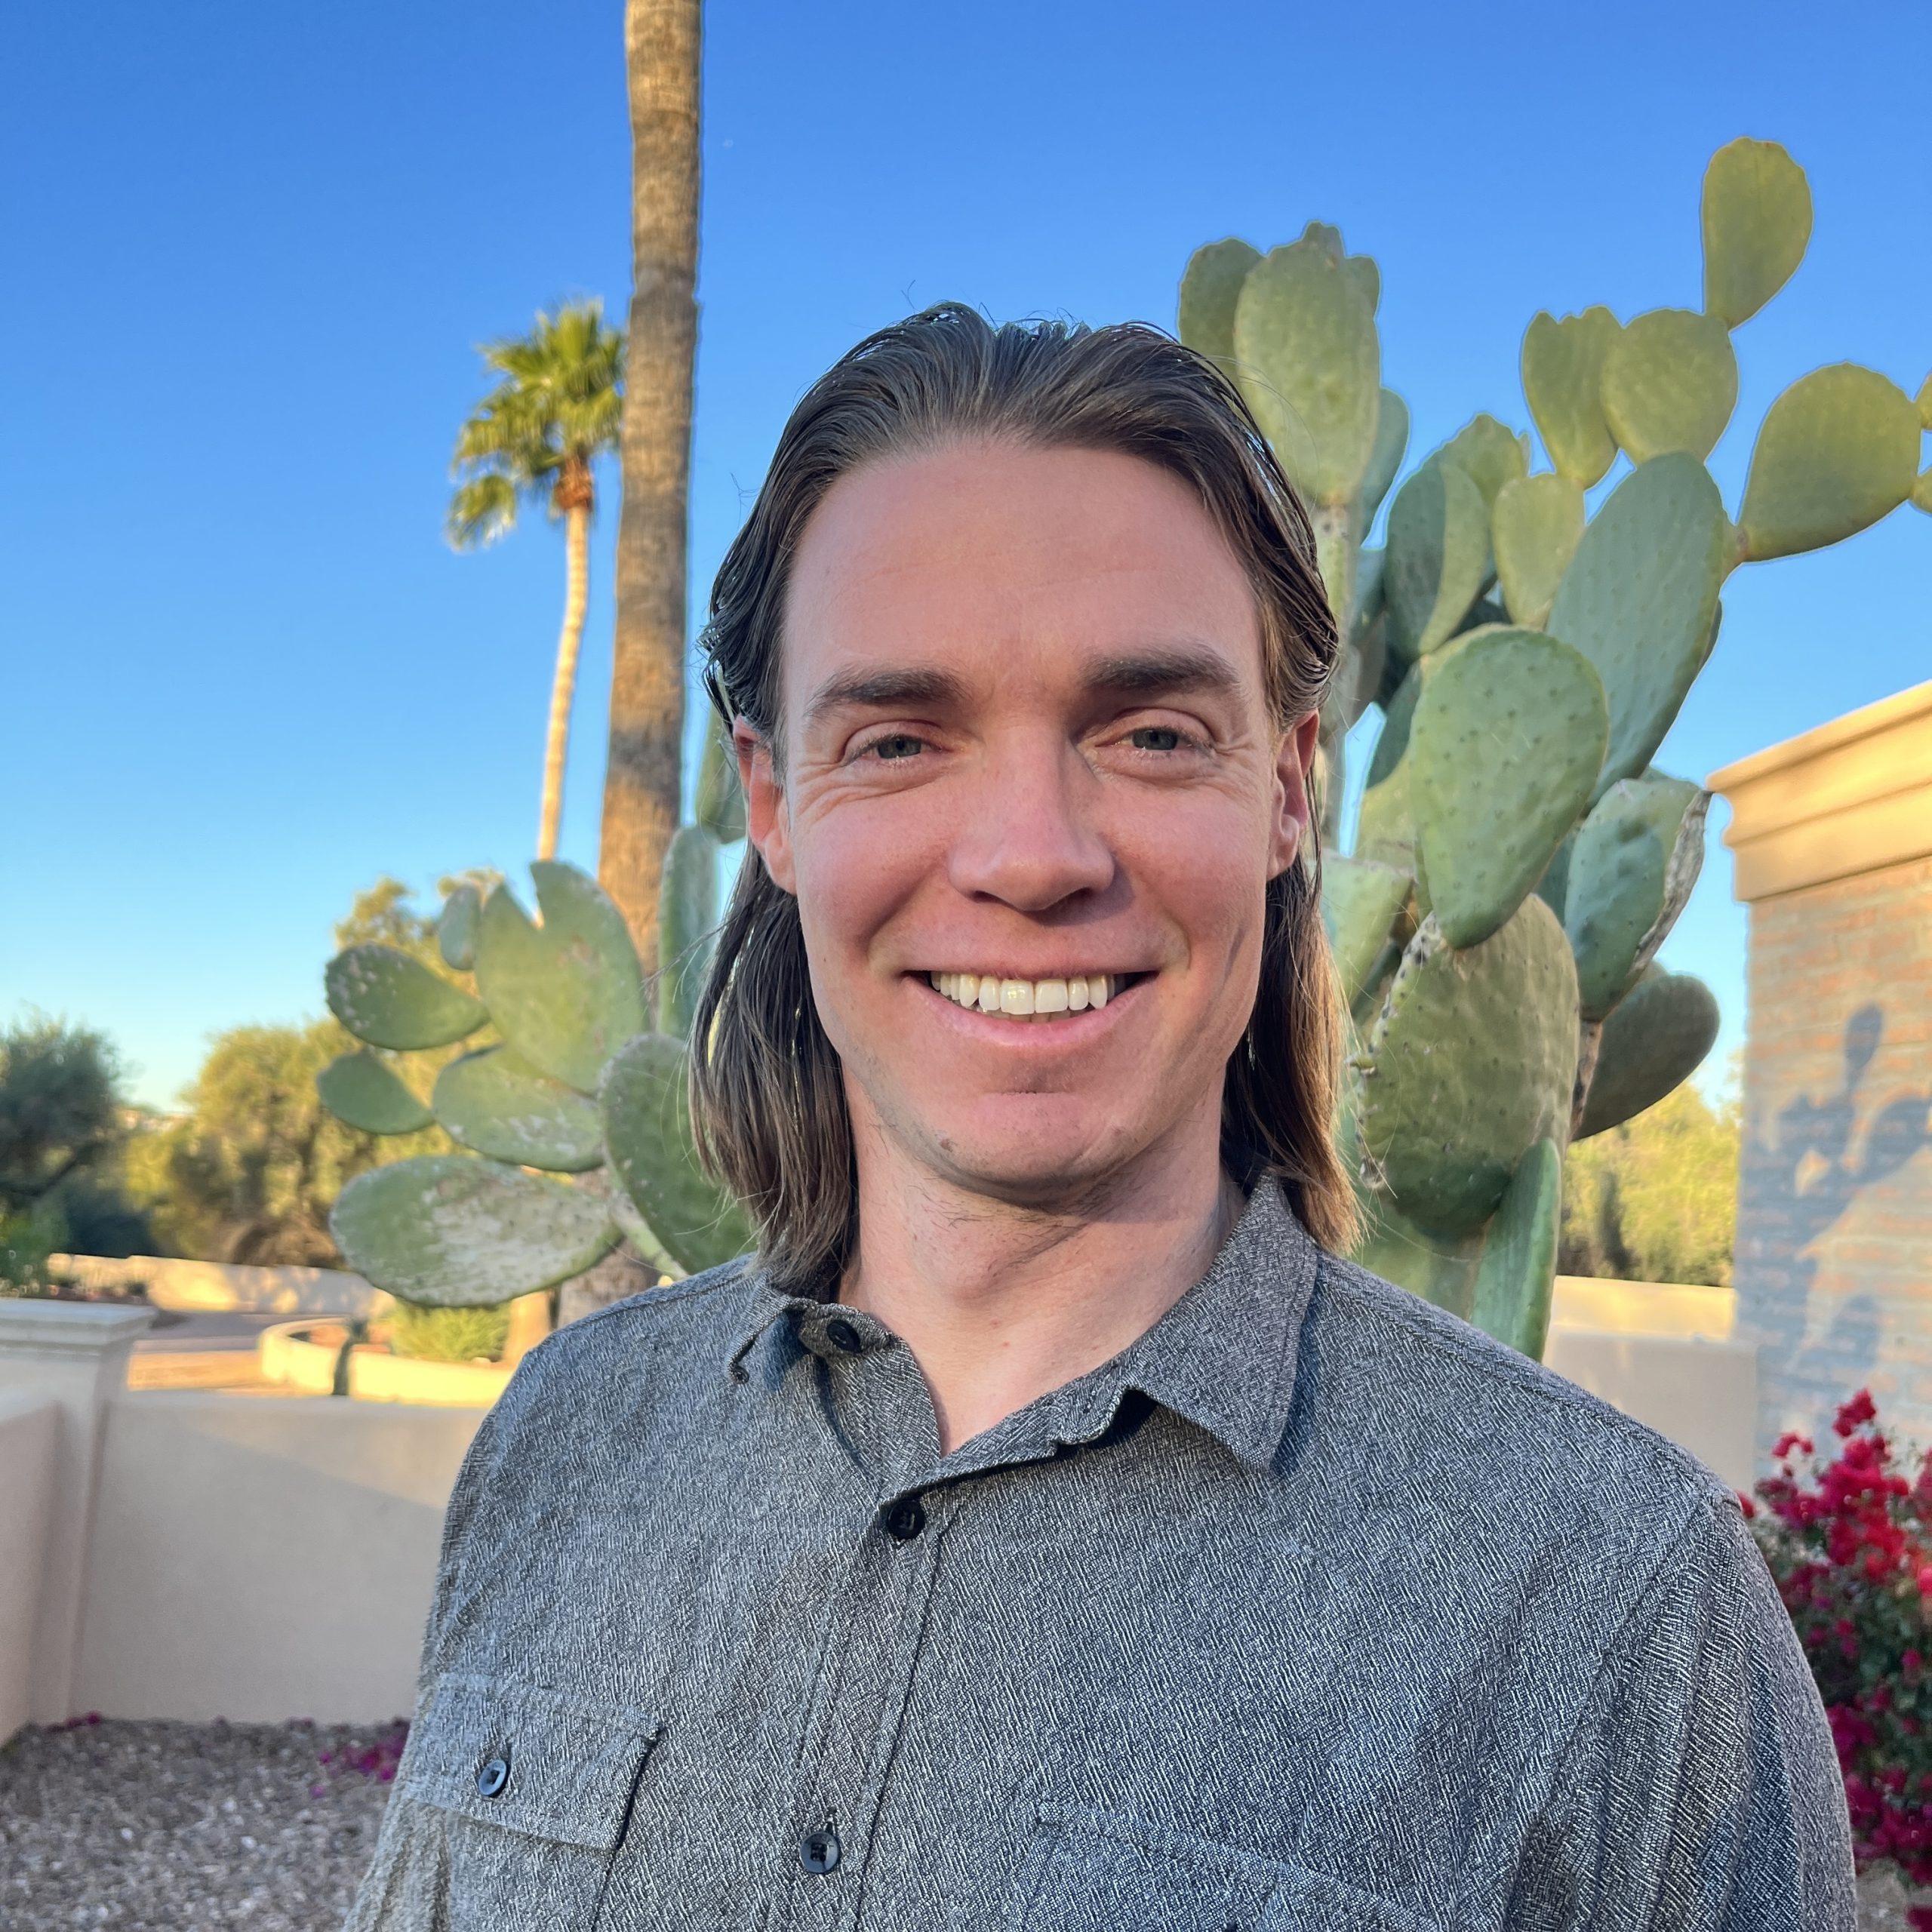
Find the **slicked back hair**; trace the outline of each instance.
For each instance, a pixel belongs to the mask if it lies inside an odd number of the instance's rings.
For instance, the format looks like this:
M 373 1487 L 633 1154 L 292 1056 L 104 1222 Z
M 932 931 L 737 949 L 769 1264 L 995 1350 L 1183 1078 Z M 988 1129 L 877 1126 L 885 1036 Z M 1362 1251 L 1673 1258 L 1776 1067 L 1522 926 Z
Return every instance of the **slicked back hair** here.
M 1319 707 L 1338 660 L 1338 633 L 1320 580 L 1309 519 L 1235 387 L 1211 361 L 1146 324 L 990 323 L 965 306 L 946 303 L 879 331 L 856 346 L 811 387 L 786 423 L 755 506 L 717 574 L 702 641 L 708 693 L 727 727 L 742 716 L 771 747 L 782 775 L 780 657 L 790 571 L 810 517 L 835 481 L 868 464 L 976 441 L 1124 454 L 1150 463 L 1184 483 L 1211 517 L 1248 577 L 1259 614 L 1266 703 L 1278 730 Z M 758 1226 L 760 1261 L 780 1278 L 822 1293 L 855 1252 L 859 1205 L 853 1137 L 839 1060 L 816 1012 L 797 903 L 746 851 L 692 1026 L 691 1112 L 701 1158 L 746 1204 Z M 1220 1133 L 1223 1164 L 1244 1188 L 1277 1176 L 1310 1234 L 1331 1250 L 1346 1247 L 1357 1226 L 1352 1193 L 1332 1135 L 1344 1021 L 1318 906 L 1321 858 L 1312 826 L 1307 855 L 1266 884 L 1260 985 L 1247 1029 L 1226 1067 Z

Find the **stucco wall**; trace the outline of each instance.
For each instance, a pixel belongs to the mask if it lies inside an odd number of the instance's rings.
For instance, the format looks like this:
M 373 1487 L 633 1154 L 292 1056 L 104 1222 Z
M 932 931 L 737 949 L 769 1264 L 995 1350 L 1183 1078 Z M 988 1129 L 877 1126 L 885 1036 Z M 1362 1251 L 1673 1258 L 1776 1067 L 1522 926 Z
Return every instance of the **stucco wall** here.
M 30 1715 L 33 1637 L 53 1503 L 60 1411 L 52 1398 L 25 1389 L 0 1391 L 0 1741 L 11 1735 Z
M 1932 1446 L 1932 857 L 1924 857 L 1761 899 L 1752 906 L 1749 1008 L 1738 1235 L 1734 1272 L 1740 1334 L 1760 1343 L 1760 1447 L 1787 1426 L 1817 1434 L 1850 1393 L 1868 1385 L 1894 1434 Z
M 408 1712 L 437 1560 L 442 1513 L 461 1460 L 484 1411 L 220 1392 L 124 1394 L 108 1403 L 75 1694 L 77 1707 L 118 1717 L 371 1721 Z

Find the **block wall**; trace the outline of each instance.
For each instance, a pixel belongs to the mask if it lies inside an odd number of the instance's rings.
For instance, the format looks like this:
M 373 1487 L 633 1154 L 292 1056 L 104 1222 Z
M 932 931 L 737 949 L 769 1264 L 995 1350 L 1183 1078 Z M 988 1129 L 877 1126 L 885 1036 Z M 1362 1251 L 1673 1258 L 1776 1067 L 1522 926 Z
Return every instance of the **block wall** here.
M 1799 1428 L 1823 1444 L 1836 1405 L 1867 1386 L 1897 1438 L 1932 1446 L 1932 857 L 1923 857 L 1758 900 L 1751 908 L 1749 1026 L 1735 1284 L 1740 1337 L 1760 1344 L 1759 1455 L 1786 1427 Z

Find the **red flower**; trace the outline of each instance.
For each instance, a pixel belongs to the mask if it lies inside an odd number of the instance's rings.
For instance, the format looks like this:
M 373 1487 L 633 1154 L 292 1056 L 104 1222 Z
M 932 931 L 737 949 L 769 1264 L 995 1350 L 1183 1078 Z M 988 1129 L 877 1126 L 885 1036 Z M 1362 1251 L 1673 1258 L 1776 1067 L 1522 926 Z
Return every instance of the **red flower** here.
M 1875 1407 L 1868 1389 L 1861 1389 L 1838 1411 L 1833 1425 L 1835 1431 L 1841 1437 L 1850 1437 L 1857 1428 L 1875 1419 Z

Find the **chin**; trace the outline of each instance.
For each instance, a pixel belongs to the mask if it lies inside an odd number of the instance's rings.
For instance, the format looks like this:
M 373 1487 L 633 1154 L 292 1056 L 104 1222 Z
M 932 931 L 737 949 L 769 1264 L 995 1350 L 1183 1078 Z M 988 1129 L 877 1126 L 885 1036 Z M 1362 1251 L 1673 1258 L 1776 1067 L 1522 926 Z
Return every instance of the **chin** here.
M 1092 1110 L 1057 1106 L 1043 1109 L 1048 1118 L 1011 1123 L 1006 1131 L 998 1124 L 934 1121 L 924 1131 L 937 1168 L 950 1170 L 964 1186 L 1017 1200 L 1059 1193 L 1092 1183 L 1132 1158 L 1142 1144 L 1117 1117 L 1103 1124 Z

